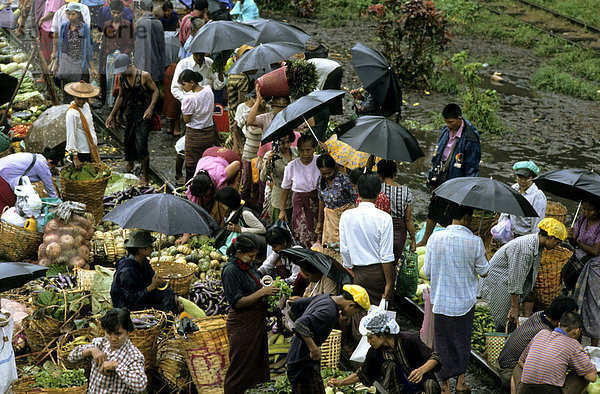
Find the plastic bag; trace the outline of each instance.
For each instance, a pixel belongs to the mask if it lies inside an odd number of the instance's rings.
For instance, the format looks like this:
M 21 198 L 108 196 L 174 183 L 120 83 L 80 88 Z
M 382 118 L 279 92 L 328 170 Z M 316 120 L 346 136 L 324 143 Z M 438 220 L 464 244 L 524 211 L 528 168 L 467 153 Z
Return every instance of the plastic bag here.
M 495 225 L 490 229 L 490 231 L 494 239 L 503 244 L 507 243 L 514 238 L 514 236 L 510 219 L 506 218 L 507 219 L 502 219 Z
M 596 366 L 597 371 L 600 371 L 600 347 L 586 346 L 584 349 L 586 353 L 590 358 L 591 362 Z
M 421 341 L 429 347 L 433 349 L 434 345 L 434 321 L 433 306 L 431 302 L 430 288 L 426 288 L 423 290 L 424 310 L 424 318 L 422 326 L 420 332 L 420 337 Z
M 18 227 L 24 227 L 27 219 L 18 214 L 15 207 L 11 207 L 11 208 L 4 209 L 6 210 L 2 213 L 1 220 L 2 221 L 11 224 Z
M 351 361 L 360 362 L 360 363 L 364 362 L 367 353 L 370 347 L 366 336 L 363 334 L 359 343 L 350 358 Z M 387 301 L 383 298 L 378 306 L 371 305 L 368 315 L 374 311 L 385 311 L 386 314 L 394 319 L 396 318 L 396 312 L 387 310 Z M 359 330 L 361 334 L 367 331 L 363 325 L 363 320 L 361 320 Z
M 25 217 L 38 216 L 40 215 L 42 207 L 42 201 L 37 192 L 34 188 L 28 176 L 22 176 L 20 180 L 21 184 L 15 187 L 14 192 L 16 199 L 15 205 L 18 214 Z
M 17 373 L 15 357 L 12 345 L 12 341 L 8 338 L 12 338 L 13 332 L 13 319 L 2 314 L 0 314 L 0 392 L 4 393 L 8 391 L 13 381 L 17 379 Z

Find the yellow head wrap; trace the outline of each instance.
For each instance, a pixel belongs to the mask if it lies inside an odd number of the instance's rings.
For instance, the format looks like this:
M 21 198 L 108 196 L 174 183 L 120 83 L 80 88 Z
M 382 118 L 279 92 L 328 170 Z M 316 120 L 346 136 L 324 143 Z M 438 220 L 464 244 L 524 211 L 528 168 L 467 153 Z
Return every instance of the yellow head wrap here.
M 567 238 L 567 231 L 565 225 L 557 220 L 553 218 L 545 218 L 538 224 L 538 228 L 545 231 L 550 236 L 552 236 L 563 241 Z
M 370 308 L 370 304 L 369 295 L 363 287 L 356 285 L 344 285 L 342 289 L 352 295 L 354 301 L 359 305 L 367 312 Z

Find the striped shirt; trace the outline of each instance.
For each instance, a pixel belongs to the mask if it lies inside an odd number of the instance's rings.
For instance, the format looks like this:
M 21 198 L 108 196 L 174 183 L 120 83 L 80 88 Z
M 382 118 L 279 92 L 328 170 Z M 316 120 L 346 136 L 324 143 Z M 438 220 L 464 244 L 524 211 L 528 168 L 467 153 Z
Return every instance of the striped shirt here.
M 462 316 L 469 312 L 475 304 L 478 281 L 478 275 L 485 275 L 488 271 L 489 266 L 485 256 L 485 248 L 482 239 L 474 235 L 467 227 L 460 225 L 448 225 L 444 231 L 434 232 L 428 241 L 423 269 L 426 275 L 431 281 L 431 300 L 433 304 L 433 313 L 449 316 Z
M 520 302 L 524 302 L 532 290 L 537 277 L 542 255 L 543 248 L 539 248 L 539 241 L 538 234 L 530 234 L 515 239 L 502 246 L 494 255 L 490 261 L 489 275 L 481 281 L 481 296 L 488 302 L 489 308 L 497 324 L 505 325 L 511 305 L 511 294 L 520 294 Z
M 544 329 L 552 331 L 555 327 L 546 318 L 543 311 L 540 311 L 535 313 L 514 331 L 509 337 L 498 358 L 498 362 L 501 368 L 513 368 L 516 366 L 521 355 L 535 335 Z
M 524 362 L 523 372 L 521 379 L 521 383 L 532 384 L 545 384 L 562 387 L 564 384 L 568 368 L 572 370 L 579 376 L 583 376 L 596 370 L 596 368 L 584 350 L 581 344 L 575 339 L 571 338 L 555 329 L 554 331 L 542 330 L 535 336 L 521 356 L 519 361 Z
M 396 186 L 382 183 L 382 192 L 388 197 L 390 201 L 390 205 L 391 213 L 392 218 L 404 218 L 407 207 L 412 204 L 412 194 L 410 190 L 407 186 Z

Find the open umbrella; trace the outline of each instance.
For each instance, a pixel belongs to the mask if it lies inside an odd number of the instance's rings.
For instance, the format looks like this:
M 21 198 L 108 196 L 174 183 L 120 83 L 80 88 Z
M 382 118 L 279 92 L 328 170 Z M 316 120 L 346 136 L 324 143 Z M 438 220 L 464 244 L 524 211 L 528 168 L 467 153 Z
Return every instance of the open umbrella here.
M 576 213 L 573 220 L 573 225 L 577 217 L 581 206 L 581 202 L 588 199 L 595 200 L 600 199 L 600 175 L 591 170 L 577 169 L 564 169 L 546 172 L 540 175 L 533 180 L 539 189 L 564 198 L 580 202 Z
M 8 74 L 0 72 L 0 86 L 4 87 L 0 92 L 0 105 L 9 102 L 18 84 L 18 79 Z
M 358 42 L 351 50 L 353 67 L 361 80 L 366 90 L 373 95 L 376 101 L 384 108 L 394 112 L 399 111 L 402 104 L 402 96 L 400 83 L 394 70 L 384 56 L 379 52 Z
M 119 224 L 123 228 L 133 228 L 154 231 L 169 235 L 188 233 L 211 235 L 220 227 L 208 212 L 198 205 L 184 198 L 168 194 L 159 193 L 137 196 L 117 206 L 102 219 Z
M 355 149 L 349 145 L 339 140 L 335 134 L 323 143 L 327 146 L 328 153 L 335 159 L 336 163 L 350 170 L 361 168 L 366 166 L 370 155 L 369 153 L 362 152 Z M 381 159 L 379 157 L 375 158 L 375 164 Z M 376 164 L 371 170 L 376 171 Z
M 227 74 L 238 74 L 246 71 L 257 70 L 261 70 L 266 71 L 271 64 L 285 60 L 298 53 L 303 52 L 304 48 L 302 45 L 291 43 L 280 42 L 276 43 L 261 44 L 243 54 L 233 65 L 227 72 Z
M 359 151 L 368 153 L 388 160 L 392 160 L 408 162 L 413 162 L 424 155 L 417 140 L 409 131 L 396 123 L 382 116 L 363 116 L 339 126 L 338 137 L 339 140 L 348 144 Z
M 436 188 L 433 193 L 437 196 L 460 205 L 496 212 L 513 214 L 518 216 L 527 217 L 539 217 L 532 205 L 528 202 L 526 198 L 511 187 L 506 184 L 490 178 L 478 177 L 461 177 L 448 180 Z
M 44 276 L 48 267 L 38 266 L 40 265 L 18 262 L 2 262 L 0 265 L 0 292 L 2 292 L 17 288 L 22 286 L 30 281 Z
M 321 91 L 315 91 L 293 102 L 275 116 L 270 124 L 265 131 L 262 138 L 262 144 L 264 144 L 281 138 L 301 124 L 306 122 L 306 120 L 325 107 L 330 104 L 331 101 L 344 95 L 346 91 L 340 90 L 323 90 Z
M 260 32 L 251 26 L 232 21 L 213 21 L 204 25 L 193 38 L 189 47 L 189 51 L 193 53 L 214 53 L 234 49 L 244 44 L 254 42 L 258 37 Z
M 254 20 L 241 22 L 243 23 L 252 26 L 261 32 L 255 43 L 256 44 L 276 42 L 286 42 L 304 45 L 309 39 L 311 37 L 299 28 L 288 24 L 284 22 L 270 20 L 259 18 Z
M 342 267 L 339 263 L 332 258 L 320 252 L 306 248 L 289 248 L 281 251 L 280 255 L 289 259 L 294 263 L 298 265 L 307 263 L 313 266 L 325 275 L 340 285 L 351 283 L 351 279 L 347 270 Z

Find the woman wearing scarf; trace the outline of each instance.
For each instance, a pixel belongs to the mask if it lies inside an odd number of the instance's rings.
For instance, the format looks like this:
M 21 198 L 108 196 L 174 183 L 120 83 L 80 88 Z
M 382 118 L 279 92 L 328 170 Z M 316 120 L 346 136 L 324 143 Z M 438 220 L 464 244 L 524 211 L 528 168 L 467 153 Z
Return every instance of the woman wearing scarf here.
M 364 362 L 358 370 L 344 379 L 330 379 L 327 385 L 331 387 L 339 387 L 360 382 L 367 386 L 372 386 L 375 381 L 380 380 L 388 393 L 415 393 L 436 394 L 441 392 L 440 386 L 434 374 L 441 368 L 440 358 L 434 351 L 423 343 L 416 335 L 406 332 L 401 332 L 396 321 L 384 313 L 378 312 L 373 312 L 364 318 L 360 325 L 364 327 L 363 333 L 367 338 L 371 347 L 368 351 Z
M 97 138 L 94 127 L 92 115 L 88 101 L 88 99 L 97 96 L 100 89 L 84 81 L 68 83 L 65 87 L 65 96 L 72 96 L 73 100 L 70 104 L 65 116 L 66 136 L 66 151 L 71 155 L 73 163 L 76 168 L 80 168 L 83 162 L 100 162 L 100 159 L 97 147 Z
M 229 351 L 230 365 L 225 377 L 224 390 L 225 394 L 236 393 L 242 393 L 247 389 L 257 384 L 268 381 L 270 377 L 269 368 L 267 334 L 265 330 L 266 310 L 262 297 L 277 294 L 278 288 L 274 286 L 263 286 L 259 280 L 260 274 L 253 263 L 258 251 L 258 244 L 253 234 L 242 234 L 235 239 L 228 251 L 229 260 L 223 269 L 222 278 L 225 296 L 231 307 L 229 311 L 226 325 L 229 344 Z
M 53 71 L 60 80 L 63 87 L 68 83 L 82 80 L 89 80 L 90 72 L 93 78 L 97 78 L 98 74 L 94 64 L 93 55 L 93 42 L 90 27 L 82 21 L 80 4 L 71 2 L 66 7 L 66 12 L 68 21 L 62 24 L 59 30 L 57 48 L 57 60 Z M 64 95 L 63 102 L 68 103 L 72 98 L 68 95 Z

